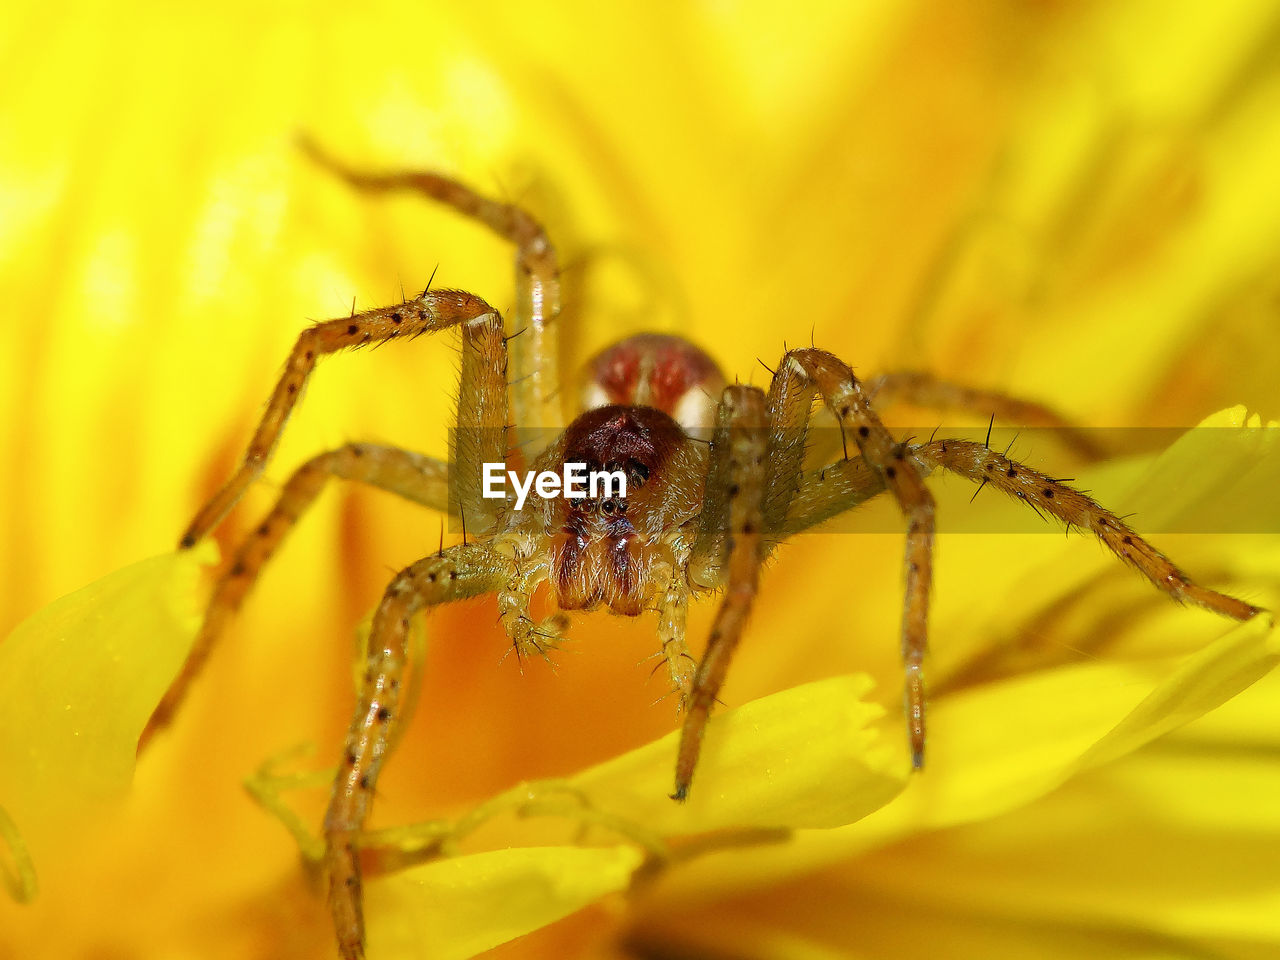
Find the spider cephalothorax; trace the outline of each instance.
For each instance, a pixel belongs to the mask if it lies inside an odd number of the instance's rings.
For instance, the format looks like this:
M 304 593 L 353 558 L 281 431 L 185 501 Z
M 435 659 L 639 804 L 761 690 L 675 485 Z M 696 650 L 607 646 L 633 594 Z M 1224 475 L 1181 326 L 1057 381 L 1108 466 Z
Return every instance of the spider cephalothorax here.
M 661 651 L 685 711 L 673 797 L 685 798 L 696 768 L 704 729 L 752 607 L 761 565 L 772 545 L 886 491 L 906 517 L 905 600 L 902 633 L 909 750 L 915 767 L 923 762 L 925 735 L 924 663 L 935 506 L 922 478 L 940 468 L 992 486 L 1097 538 L 1170 596 L 1239 620 L 1259 612 L 1251 605 L 1193 582 L 1117 517 L 1080 492 L 977 443 L 944 438 L 916 444 L 895 439 L 872 408 L 877 395 L 963 406 L 1025 422 L 1061 424 L 1045 407 L 940 382 L 920 373 L 890 374 L 863 384 L 840 358 L 815 347 L 785 351 L 766 390 L 728 385 L 707 353 L 676 337 L 649 334 L 623 340 L 591 360 L 582 393 L 584 412 L 567 423 L 560 398 L 568 395 L 558 369 L 559 274 L 554 250 L 537 221 L 519 207 L 488 200 L 451 180 L 429 173 L 362 174 L 308 148 L 321 163 L 362 190 L 415 189 L 484 222 L 517 246 L 517 306 L 509 323 L 473 293 L 429 289 L 411 300 L 315 325 L 301 333 L 238 471 L 198 513 L 179 543 L 188 548 L 208 533 L 261 472 L 320 354 L 455 327 L 462 331 L 462 364 L 452 464 L 393 447 L 355 443 L 312 457 L 289 478 L 274 509 L 244 542 L 218 582 L 193 653 L 151 719 L 148 736 L 169 720 L 227 620 L 278 545 L 331 476 L 377 486 L 470 523 L 471 538 L 429 554 L 394 576 L 374 614 L 358 700 L 325 821 L 325 863 L 340 951 L 348 959 L 364 954 L 359 849 L 374 790 L 403 708 L 411 617 L 432 606 L 482 594 L 495 593 L 501 621 L 517 650 L 540 650 L 565 628 L 563 614 L 535 624 L 529 613 L 534 591 L 545 582 L 563 611 L 605 607 L 624 616 L 655 611 Z M 490 495 L 485 478 L 494 466 L 563 474 L 570 464 L 622 476 L 627 491 L 530 499 Z M 685 643 L 685 614 L 692 595 L 724 587 L 707 647 L 695 671 Z M 844 457 L 806 471 L 813 401 L 821 401 L 837 425 Z
M 655 591 L 655 568 L 672 569 L 676 563 L 671 540 L 696 516 L 701 501 L 707 449 L 690 439 L 673 419 L 661 410 L 639 406 L 608 405 L 584 413 L 572 422 L 560 441 L 541 457 L 534 467 L 557 471 L 565 464 L 583 464 L 588 473 L 620 474 L 625 480 L 625 495 L 575 498 L 561 497 L 538 500 L 534 522 L 551 532 L 550 579 L 559 606 L 565 610 L 590 610 L 602 604 L 619 614 L 639 615 Z M 530 522 L 512 512 L 506 522 L 518 531 Z

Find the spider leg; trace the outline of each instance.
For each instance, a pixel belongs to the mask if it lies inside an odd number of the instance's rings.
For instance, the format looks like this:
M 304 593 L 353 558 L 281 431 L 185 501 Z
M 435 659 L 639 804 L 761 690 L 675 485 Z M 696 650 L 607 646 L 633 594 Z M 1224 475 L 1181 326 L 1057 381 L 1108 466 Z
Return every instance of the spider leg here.
M 943 439 L 908 447 L 908 453 L 923 474 L 938 468 L 950 470 L 978 483 L 986 482 L 1042 513 L 1052 515 L 1071 528 L 1088 530 L 1121 559 L 1131 565 L 1157 587 L 1178 600 L 1190 602 L 1233 619 L 1248 619 L 1260 609 L 1237 599 L 1195 584 L 1167 557 L 1127 526 L 1123 520 L 1084 494 L 977 442 Z M 804 473 L 790 510 L 781 527 L 769 531 L 767 550 L 783 540 L 866 502 L 886 489 L 885 482 L 861 460 L 849 460 Z
M 285 485 L 274 507 L 257 528 L 241 543 L 230 566 L 220 576 L 213 590 L 201 629 L 182 668 L 153 712 L 138 744 L 140 753 L 152 737 L 170 723 L 225 627 L 255 583 L 263 567 L 332 477 L 354 480 L 389 491 L 430 508 L 442 511 L 448 510 L 448 467 L 439 461 L 410 451 L 372 444 L 352 443 L 312 458 L 296 470 Z
M 474 321 L 464 325 L 457 419 L 451 439 L 452 468 L 449 507 L 451 515 L 460 516 L 464 527 L 470 522 L 474 531 L 483 532 L 492 528 L 506 507 L 505 499 L 484 498 L 482 487 L 485 463 L 505 464 L 508 456 L 508 435 L 507 354 L 499 317 L 494 313 L 484 322 Z
M 864 393 L 868 401 L 883 409 L 886 405 L 901 402 L 942 410 L 959 410 L 985 416 L 992 415 L 1002 422 L 1028 426 L 1053 428 L 1068 447 L 1087 460 L 1101 459 L 1106 452 L 1090 435 L 1048 406 L 997 392 L 966 387 L 920 371 L 894 371 L 871 378 L 864 384 Z
M 1194 583 L 1163 554 L 1133 531 L 1118 517 L 1081 492 L 1004 456 L 980 443 L 942 439 L 913 448 L 913 455 L 924 462 L 962 475 L 975 482 L 986 482 L 1043 513 L 1050 514 L 1071 526 L 1090 531 L 1123 561 L 1133 566 L 1157 587 L 1179 601 L 1192 603 L 1223 616 L 1243 621 L 1259 613 L 1260 609 L 1236 598 L 1217 592 Z
M 547 563 L 532 560 L 518 552 L 512 561 L 511 574 L 498 591 L 499 619 L 512 643 L 512 649 L 521 665 L 526 656 L 538 655 L 549 661 L 548 651 L 555 649 L 566 633 L 570 625 L 568 616 L 559 611 L 538 622 L 533 620 L 530 612 L 534 594 L 539 584 L 547 578 Z
M 547 446 L 566 423 L 559 374 L 558 318 L 560 311 L 560 279 L 556 253 L 541 224 L 520 206 L 488 199 L 455 180 L 431 172 L 413 171 L 367 172 L 353 169 L 330 155 L 309 138 L 303 137 L 299 145 L 310 158 L 357 189 L 368 192 L 413 191 L 444 204 L 480 222 L 516 246 L 516 309 L 508 324 L 511 405 L 520 431 L 517 441 L 530 461 Z
M 364 936 L 358 844 L 366 821 L 379 772 L 391 745 L 392 729 L 399 716 L 406 677 L 410 618 L 426 608 L 500 589 L 511 574 L 511 562 L 483 544 L 456 545 L 418 561 L 398 574 L 388 587 L 373 617 L 366 665 L 355 710 L 325 820 L 326 864 L 329 881 L 329 899 L 342 957 L 349 960 L 362 957 Z
M 712 491 L 712 479 L 707 480 L 708 499 L 715 503 L 705 504 L 700 533 L 693 552 L 704 555 L 714 550 L 726 554 L 722 567 L 727 576 L 727 588 L 713 624 L 706 650 L 694 675 L 677 758 L 674 799 L 682 801 L 686 797 L 698 759 L 706 724 L 755 599 L 762 556 L 763 505 L 765 481 L 765 404 L 762 392 L 752 387 L 727 387 L 721 401 L 709 475 L 723 478 L 728 482 Z M 708 522 L 705 515 L 713 510 L 717 516 Z
M 935 524 L 933 499 L 923 481 L 923 472 L 914 460 L 908 459 L 906 445 L 897 443 L 872 409 L 861 384 L 846 364 L 823 350 L 808 348 L 789 351 L 783 358 L 770 391 L 771 417 L 775 422 L 794 423 L 806 415 L 814 393 L 820 394 L 844 433 L 853 437 L 863 458 L 893 494 L 908 522 L 905 556 L 906 582 L 901 648 L 906 676 L 905 699 L 913 766 L 922 767 L 925 739 L 925 702 L 922 665 L 927 643 L 927 613 L 932 571 L 932 555 Z M 773 483 L 796 483 L 789 473 L 775 476 Z
M 689 588 L 682 575 L 677 574 L 672 576 L 658 605 L 658 632 L 660 644 L 660 653 L 666 665 L 672 691 L 676 692 L 679 698 L 678 710 L 684 711 L 694 682 L 694 671 L 697 664 L 688 651 L 686 640 L 686 628 L 689 597 Z M 677 562 L 676 571 L 684 570 L 684 564 Z
M 240 465 L 228 482 L 200 509 L 180 541 L 181 548 L 189 548 L 209 532 L 242 495 L 251 482 L 260 475 L 319 356 L 349 347 L 415 336 L 463 324 L 463 363 L 464 379 L 469 369 L 484 382 L 471 391 L 463 389 L 459 412 L 471 400 L 492 396 L 504 387 L 505 353 L 500 315 L 481 299 L 462 291 L 430 290 L 400 305 L 373 309 L 344 318 L 318 323 L 300 333 Z M 459 424 L 473 433 L 467 453 L 477 460 L 505 461 L 506 402 L 474 424 Z M 460 492 L 470 515 L 491 520 L 502 501 L 480 499 L 480 471 L 473 472 L 460 472 Z
M 802 473 L 792 498 L 788 514 L 767 531 L 767 549 L 771 549 L 783 540 L 854 508 L 887 490 L 885 479 L 860 457 L 834 463 Z
M 768 532 L 779 528 L 792 510 L 792 502 L 799 489 L 803 466 L 811 439 L 809 430 L 814 389 L 806 379 L 789 374 L 781 367 L 773 373 L 767 400 L 768 445 L 767 452 L 767 475 L 764 505 L 765 528 Z M 841 449 L 847 462 L 847 439 L 841 429 Z

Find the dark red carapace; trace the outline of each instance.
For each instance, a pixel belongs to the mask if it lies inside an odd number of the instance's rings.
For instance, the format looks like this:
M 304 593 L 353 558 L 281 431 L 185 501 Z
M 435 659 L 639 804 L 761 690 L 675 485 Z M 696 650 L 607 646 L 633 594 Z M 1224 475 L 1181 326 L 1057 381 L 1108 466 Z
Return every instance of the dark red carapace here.
M 620 472 L 625 482 L 625 495 L 555 500 L 563 519 L 552 549 L 552 584 L 562 610 L 590 609 L 603 604 L 621 615 L 639 615 L 653 587 L 647 574 L 666 523 L 654 522 L 674 477 L 668 464 L 677 453 L 697 455 L 683 429 L 666 413 L 653 407 L 611 405 L 588 411 L 577 418 L 565 432 L 561 463 L 583 463 L 589 471 Z

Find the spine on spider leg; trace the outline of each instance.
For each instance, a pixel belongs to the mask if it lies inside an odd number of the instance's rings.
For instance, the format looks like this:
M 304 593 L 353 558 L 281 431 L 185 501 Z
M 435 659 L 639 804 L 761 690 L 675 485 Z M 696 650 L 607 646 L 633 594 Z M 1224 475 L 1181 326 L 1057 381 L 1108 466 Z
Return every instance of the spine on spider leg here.
M 1089 497 L 1058 480 L 1011 460 L 979 443 L 954 440 L 939 440 L 914 448 L 914 455 L 924 461 L 963 475 L 975 482 L 992 485 L 1010 496 L 1025 502 L 1039 513 L 1051 515 L 1072 527 L 1088 530 L 1121 559 L 1134 567 L 1157 587 L 1179 601 L 1189 602 L 1231 619 L 1246 620 L 1260 612 L 1260 608 L 1195 583 L 1166 556 L 1137 534 L 1118 517 Z

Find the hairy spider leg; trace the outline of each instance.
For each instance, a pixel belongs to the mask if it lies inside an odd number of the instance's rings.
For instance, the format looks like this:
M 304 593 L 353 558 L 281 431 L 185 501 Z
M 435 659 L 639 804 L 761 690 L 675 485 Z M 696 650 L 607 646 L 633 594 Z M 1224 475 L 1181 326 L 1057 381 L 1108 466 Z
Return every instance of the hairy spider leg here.
M 881 477 L 861 458 L 847 459 L 809 470 L 795 483 L 792 474 L 804 460 L 840 452 L 841 447 L 831 442 L 826 431 L 807 431 L 808 415 L 785 402 L 779 393 L 789 381 L 775 380 L 770 392 L 770 486 L 766 496 L 766 549 L 772 550 L 780 541 L 852 509 L 887 489 Z M 1099 459 L 1105 452 L 1085 431 L 1045 405 L 999 392 L 976 389 L 916 371 L 899 371 L 874 376 L 864 383 L 864 394 L 879 411 L 898 401 L 939 409 L 960 410 L 1022 425 L 1051 427 L 1061 431 L 1060 437 L 1076 454 L 1087 460 Z M 909 449 L 934 449 L 931 444 L 923 444 Z M 934 464 L 919 463 L 927 472 Z M 786 420 L 788 408 L 795 420 Z
M 556 253 L 539 221 L 520 206 L 488 199 L 461 183 L 432 172 L 403 170 L 376 172 L 356 170 L 333 157 L 311 139 L 303 137 L 299 145 L 314 161 L 358 190 L 374 193 L 407 190 L 426 196 L 480 222 L 516 247 L 516 307 L 508 322 L 511 405 L 517 427 L 517 443 L 529 462 L 551 443 L 567 423 L 559 366 L 559 316 L 561 308 L 560 279 Z
M 885 479 L 860 456 L 806 471 L 801 475 L 791 499 L 788 513 L 772 526 L 766 529 L 766 550 L 771 551 L 783 541 L 795 535 L 809 530 L 830 519 L 854 509 L 887 490 Z
M 486 532 L 492 529 L 507 506 L 506 499 L 483 497 L 484 464 L 489 463 L 501 464 L 505 472 L 508 456 L 509 415 L 507 385 L 507 342 L 503 336 L 501 318 L 494 314 L 464 324 L 456 425 L 451 440 L 453 479 L 450 485 L 450 513 L 461 518 L 464 527 L 469 522 L 473 531 Z
M 1164 554 L 1131 529 L 1123 520 L 1082 492 L 974 441 L 938 439 L 906 448 L 907 459 L 915 461 L 923 475 L 939 468 L 954 472 L 976 483 L 986 483 L 1041 513 L 1055 517 L 1068 527 L 1087 531 L 1159 589 L 1181 602 L 1188 602 L 1230 619 L 1245 620 L 1261 612 L 1260 608 L 1195 583 Z M 767 531 L 767 550 L 788 537 L 808 529 L 864 503 L 887 489 L 885 480 L 861 461 L 850 460 L 805 472 L 792 504 L 792 509 L 781 525 Z
M 366 662 L 355 712 L 346 741 L 343 756 L 325 818 L 326 870 L 329 880 L 329 901 L 343 960 L 357 960 L 365 955 L 359 848 L 379 773 L 392 741 L 392 727 L 399 720 L 408 666 L 410 618 L 426 608 L 499 590 L 512 575 L 512 562 L 483 543 L 450 546 L 441 554 L 432 554 L 404 569 L 390 582 L 373 617 Z
M 231 565 L 220 574 L 208 604 L 202 626 L 182 668 L 151 715 L 137 746 L 140 754 L 154 735 L 170 723 L 225 627 L 255 583 L 267 562 L 332 477 L 365 483 L 442 512 L 448 509 L 448 467 L 437 459 L 397 448 L 363 443 L 351 443 L 312 458 L 296 470 L 285 485 L 274 507 L 257 527 L 238 547 Z
M 399 305 L 371 309 L 348 317 L 314 324 L 299 335 L 238 469 L 224 486 L 201 508 L 180 540 L 180 548 L 189 548 L 205 536 L 238 501 L 251 482 L 260 476 L 276 445 L 286 421 L 319 357 L 350 347 L 413 337 L 468 322 L 494 328 L 501 341 L 502 320 L 498 313 L 478 296 L 456 290 L 430 290 Z M 505 440 L 494 436 L 483 441 L 502 448 L 495 461 L 505 460 Z M 464 337 L 464 356 L 468 338 Z
M 913 450 L 914 455 L 924 462 L 960 474 L 975 482 L 986 482 L 1042 512 L 1058 518 L 1069 526 L 1089 531 L 1122 560 L 1135 568 L 1155 586 L 1180 602 L 1188 602 L 1234 620 L 1246 620 L 1261 612 L 1260 608 L 1195 583 L 1162 553 L 1139 536 L 1120 519 L 1083 493 L 988 448 L 984 444 L 968 441 L 934 441 Z
M 569 628 L 569 617 L 559 610 L 540 621 L 533 621 L 531 614 L 532 599 L 537 588 L 547 577 L 546 561 L 525 557 L 523 546 L 506 541 L 496 548 L 512 558 L 512 574 L 497 594 L 499 619 L 512 644 L 512 649 L 521 665 L 527 657 L 537 655 L 550 662 L 549 652 L 557 647 Z
M 678 697 L 677 710 L 682 712 L 687 709 L 697 663 L 688 650 L 686 639 L 687 633 L 687 616 L 690 592 L 685 573 L 689 548 L 679 548 L 671 576 L 658 603 L 657 626 L 660 649 L 659 655 L 666 667 L 671 689 Z
M 491 527 L 503 502 L 481 497 L 479 462 L 506 462 L 505 346 L 500 316 L 480 299 L 462 292 L 430 290 L 414 301 L 312 326 L 299 337 L 238 472 L 198 514 L 181 545 L 193 544 L 238 499 L 249 482 L 261 472 L 318 354 L 350 346 L 462 325 L 463 354 L 458 423 L 454 436 L 457 461 L 472 468 L 459 471 L 454 484 L 447 483 L 447 468 L 419 454 L 356 443 L 312 459 L 292 476 L 271 514 L 245 542 L 215 588 L 201 631 L 181 670 L 154 711 L 140 740 L 139 750 L 172 719 L 226 624 L 282 539 L 331 475 L 361 480 L 437 508 L 449 507 L 472 516 L 481 527 Z
M 772 518 L 767 528 L 766 552 L 785 539 L 855 507 L 885 491 L 903 463 L 911 463 L 921 478 L 937 467 L 957 473 L 976 483 L 988 483 L 1042 513 L 1093 534 L 1112 552 L 1158 588 L 1180 602 L 1189 602 L 1234 620 L 1246 620 L 1260 612 L 1259 607 L 1195 583 L 1166 556 L 1127 526 L 1120 518 L 1084 494 L 977 442 L 943 439 L 916 445 L 892 445 L 889 468 L 872 471 L 866 462 L 851 460 L 808 471 L 801 477 L 785 518 Z M 773 457 L 771 446 L 770 466 L 785 470 L 786 456 Z M 924 717 L 910 712 L 911 690 L 908 686 L 908 721 Z M 771 407 L 771 426 L 776 430 L 779 416 Z M 908 568 L 908 611 L 911 603 L 910 560 Z M 914 754 L 917 729 L 911 730 Z
M 720 404 L 698 540 L 692 552 L 697 555 L 719 552 L 726 577 L 726 592 L 715 617 L 704 654 L 694 675 L 678 751 L 673 799 L 685 800 L 699 756 L 707 721 L 748 618 L 757 592 L 762 550 L 763 509 L 765 478 L 765 400 L 763 392 L 753 387 L 733 386 L 726 388 Z M 723 478 L 726 482 L 713 484 L 711 477 Z
M 843 435 L 852 436 L 863 458 L 880 477 L 896 499 L 908 523 L 905 553 L 906 580 L 901 647 L 906 677 L 904 697 L 913 765 L 919 769 L 923 763 L 925 740 L 925 698 L 922 665 L 927 646 L 927 614 L 931 580 L 935 516 L 934 500 L 923 481 L 922 472 L 915 462 L 907 458 L 907 445 L 898 443 L 874 413 L 860 383 L 848 366 L 830 353 L 812 348 L 796 349 L 785 354 L 774 377 L 790 381 L 770 387 L 772 424 L 803 422 L 814 396 L 819 394 L 840 425 Z M 796 482 L 793 462 L 780 462 L 791 473 L 779 474 L 773 485 Z

